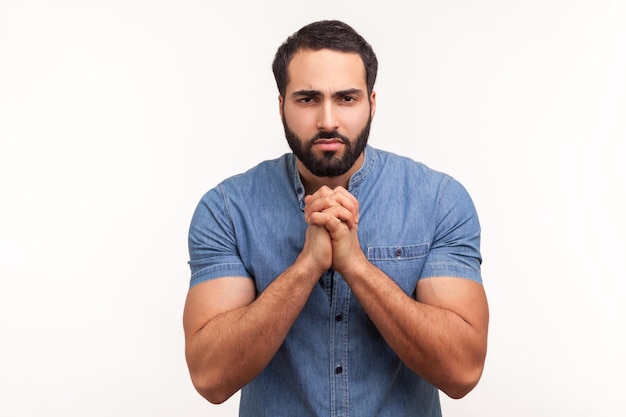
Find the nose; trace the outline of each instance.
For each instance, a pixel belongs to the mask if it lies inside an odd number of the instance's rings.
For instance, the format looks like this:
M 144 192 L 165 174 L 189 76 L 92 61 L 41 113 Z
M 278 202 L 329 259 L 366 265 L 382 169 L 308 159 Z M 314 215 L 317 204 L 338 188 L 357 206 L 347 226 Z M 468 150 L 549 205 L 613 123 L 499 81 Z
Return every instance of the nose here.
M 336 110 L 334 104 L 330 101 L 325 101 L 321 107 L 320 105 L 317 126 L 318 129 L 324 131 L 331 131 L 336 130 L 339 126 L 339 122 L 337 116 Z

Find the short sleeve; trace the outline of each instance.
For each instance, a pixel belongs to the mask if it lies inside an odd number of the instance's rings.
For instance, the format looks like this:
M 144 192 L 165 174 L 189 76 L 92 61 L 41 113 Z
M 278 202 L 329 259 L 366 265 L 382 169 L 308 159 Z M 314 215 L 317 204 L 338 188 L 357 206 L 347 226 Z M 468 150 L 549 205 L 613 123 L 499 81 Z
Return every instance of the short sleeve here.
M 482 283 L 480 267 L 482 260 L 480 250 L 480 235 L 481 231 L 477 212 L 469 194 L 461 184 L 452 178 L 448 178 L 442 185 L 438 199 L 435 217 L 435 235 L 420 278 L 443 276 L 448 276 L 466 278 Z
M 252 278 L 240 258 L 237 246 L 233 220 L 229 213 L 227 201 L 222 187 L 219 185 L 205 194 L 195 209 L 190 226 L 188 238 L 189 262 L 191 272 L 190 287 L 211 279 L 229 276 Z

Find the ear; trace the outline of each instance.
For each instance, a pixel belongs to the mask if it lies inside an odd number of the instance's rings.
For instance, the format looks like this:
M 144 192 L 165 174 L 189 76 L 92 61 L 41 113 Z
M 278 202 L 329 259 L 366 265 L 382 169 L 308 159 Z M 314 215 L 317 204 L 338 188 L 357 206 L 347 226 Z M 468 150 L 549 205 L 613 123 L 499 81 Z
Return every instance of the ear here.
M 373 119 L 375 114 L 376 106 L 376 92 L 374 91 L 373 90 L 370 96 L 370 104 L 371 118 Z
M 280 95 L 278 96 L 279 112 L 281 119 L 283 118 L 283 97 Z

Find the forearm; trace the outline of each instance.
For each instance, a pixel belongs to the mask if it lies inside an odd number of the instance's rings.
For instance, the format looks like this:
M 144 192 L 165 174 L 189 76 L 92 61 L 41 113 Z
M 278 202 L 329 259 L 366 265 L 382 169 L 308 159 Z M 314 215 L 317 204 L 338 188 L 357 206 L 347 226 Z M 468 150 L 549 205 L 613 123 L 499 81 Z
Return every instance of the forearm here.
M 301 262 L 297 262 L 274 280 L 258 298 L 248 305 L 222 313 L 214 317 L 188 339 L 186 350 L 187 360 L 194 385 L 201 395 L 213 403 L 223 402 L 259 374 L 270 361 L 281 345 L 290 329 L 306 302 L 313 287 L 319 278 L 318 274 Z
M 332 240 L 332 265 L 343 277 L 357 299 L 388 344 L 405 364 L 416 373 L 452 397 L 462 397 L 474 387 L 482 372 L 486 349 L 488 310 L 483 288 L 480 284 L 459 278 L 439 277 L 423 280 L 417 284 L 417 297 L 413 300 L 387 275 L 368 261 L 361 249 L 358 237 L 358 201 L 344 189 L 340 187 L 332 190 L 322 188 L 306 201 L 305 216 L 308 223 L 326 227 Z
M 410 297 L 385 274 L 366 260 L 357 271 L 344 277 L 358 300 L 391 348 L 408 367 L 453 398 L 462 397 L 475 386 L 482 372 L 486 345 L 486 333 L 480 323 L 470 323 L 460 315 L 440 306 L 421 303 Z

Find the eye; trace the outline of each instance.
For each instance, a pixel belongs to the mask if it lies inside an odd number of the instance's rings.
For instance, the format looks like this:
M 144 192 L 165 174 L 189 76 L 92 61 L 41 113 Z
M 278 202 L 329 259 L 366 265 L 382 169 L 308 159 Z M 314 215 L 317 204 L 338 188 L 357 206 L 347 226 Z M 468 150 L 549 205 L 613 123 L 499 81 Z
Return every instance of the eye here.
M 312 97 L 308 96 L 304 97 L 303 97 L 297 100 L 299 101 L 297 102 L 305 104 L 313 103 L 316 100 Z
M 342 102 L 346 103 L 350 103 L 356 101 L 356 97 L 352 96 L 343 96 L 342 98 Z

